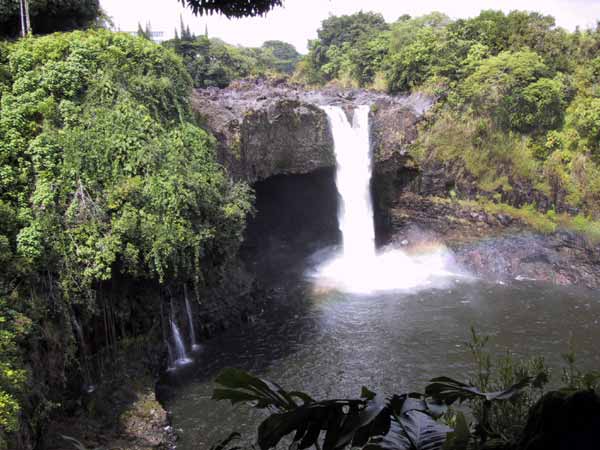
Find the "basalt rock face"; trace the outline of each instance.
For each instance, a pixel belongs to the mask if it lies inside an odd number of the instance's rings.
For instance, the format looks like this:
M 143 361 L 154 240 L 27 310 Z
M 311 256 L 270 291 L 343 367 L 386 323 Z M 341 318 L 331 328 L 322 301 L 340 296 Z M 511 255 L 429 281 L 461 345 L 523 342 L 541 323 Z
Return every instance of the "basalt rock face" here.
M 404 192 L 397 200 L 390 212 L 392 235 L 389 239 L 395 246 L 399 244 L 411 252 L 433 245 L 443 245 L 451 250 L 457 263 L 471 274 L 482 279 L 507 283 L 513 280 L 524 280 L 550 283 L 565 286 L 579 286 L 594 289 L 600 289 L 600 245 L 589 242 L 581 236 L 564 230 L 547 235 L 532 232 L 525 223 L 506 214 L 491 214 L 474 205 L 468 206 L 450 200 Z
M 320 169 L 336 167 L 333 141 L 326 114 L 319 106 L 334 105 L 341 106 L 349 115 L 357 105 L 371 104 L 371 136 L 375 174 L 393 174 L 404 167 L 407 160 L 405 147 L 417 137 L 416 126 L 422 115 L 434 103 L 432 98 L 418 94 L 404 97 L 363 90 L 344 90 L 331 87 L 317 91 L 307 91 L 298 86 L 274 82 L 248 80 L 237 82 L 225 89 L 212 88 L 195 91 L 192 100 L 193 107 L 198 117 L 205 127 L 215 135 L 218 141 L 218 157 L 234 178 L 243 179 L 251 183 L 276 175 L 289 174 L 307 174 Z

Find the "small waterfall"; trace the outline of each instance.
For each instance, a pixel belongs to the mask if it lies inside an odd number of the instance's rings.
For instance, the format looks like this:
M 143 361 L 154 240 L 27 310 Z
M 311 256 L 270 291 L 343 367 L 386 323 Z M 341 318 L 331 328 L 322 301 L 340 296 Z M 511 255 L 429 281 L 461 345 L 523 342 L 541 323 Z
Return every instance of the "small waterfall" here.
M 348 120 L 343 108 L 335 106 L 324 106 L 331 128 L 337 165 L 336 186 L 341 200 L 338 215 L 339 228 L 342 235 L 342 248 L 340 252 L 321 264 L 312 275 L 316 277 L 322 286 L 352 292 L 367 294 L 380 291 L 412 289 L 446 284 L 450 277 L 461 277 L 463 274 L 449 268 L 454 266 L 451 253 L 442 245 L 433 246 L 420 254 L 414 253 L 410 256 L 400 249 L 392 248 L 376 253 L 375 242 L 374 219 L 370 189 L 371 171 L 371 158 L 369 120 L 370 107 L 365 104 L 354 109 L 352 122 Z
M 169 362 L 170 364 L 168 370 L 173 370 L 180 366 L 187 365 L 193 361 L 188 357 L 181 332 L 176 322 L 176 317 L 173 300 L 171 295 L 170 304 L 170 322 L 172 345 L 166 339 L 166 343 L 169 354 Z M 163 310 L 163 308 L 161 304 L 161 314 Z
M 169 367 L 173 367 L 175 363 L 175 358 L 173 352 L 172 347 L 169 342 L 167 328 L 165 321 L 165 316 L 164 307 L 161 302 L 160 308 L 161 330 L 162 328 L 163 341 L 168 352 L 168 359 Z
M 187 364 L 192 360 L 188 358 L 182 337 L 179 329 L 174 319 L 172 317 L 171 321 L 172 335 L 173 341 L 175 345 L 175 359 L 174 364 L 175 366 Z
M 191 307 L 188 296 L 187 290 L 187 286 L 184 284 L 184 294 L 189 327 L 191 346 L 192 351 L 196 351 L 200 350 L 200 346 L 197 342 L 195 330 L 193 321 L 193 317 Z

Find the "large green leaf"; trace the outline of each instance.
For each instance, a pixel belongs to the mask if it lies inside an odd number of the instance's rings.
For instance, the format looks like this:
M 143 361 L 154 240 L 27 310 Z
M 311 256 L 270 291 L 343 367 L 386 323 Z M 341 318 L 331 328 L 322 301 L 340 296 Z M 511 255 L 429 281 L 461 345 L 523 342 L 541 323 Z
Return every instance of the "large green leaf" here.
M 214 390 L 212 399 L 221 400 L 229 400 L 233 404 L 247 401 L 257 408 L 272 408 L 277 410 L 259 425 L 257 443 L 262 450 L 273 448 L 287 435 L 294 433 L 293 445 L 300 449 L 311 447 L 324 435 L 322 450 L 332 450 L 344 448 L 353 441 L 365 443 L 372 435 L 385 433 L 389 428 L 389 412 L 383 413 L 387 408 L 383 399 L 366 388 L 362 388 L 361 399 L 315 401 L 307 394 L 300 392 L 288 392 L 275 383 L 256 377 L 241 370 L 228 368 L 222 371 L 215 380 L 221 387 Z M 295 401 L 300 400 L 301 404 Z
M 483 392 L 475 386 L 458 381 L 448 377 L 439 377 L 431 380 L 432 383 L 427 386 L 425 390 L 426 395 L 440 401 L 442 401 L 449 405 L 457 401 L 461 402 L 469 399 L 480 398 L 486 401 L 505 400 L 509 400 L 519 393 L 532 382 L 532 378 L 528 377 L 524 378 L 517 383 L 502 391 L 490 392 Z
M 301 450 L 317 445 L 324 450 L 340 450 L 349 447 L 364 447 L 373 450 L 381 449 L 412 450 L 439 450 L 445 442 L 447 433 L 453 430 L 433 420 L 445 412 L 446 406 L 431 400 L 420 394 L 395 395 L 386 400 L 363 387 L 360 399 L 339 399 L 316 401 L 306 394 L 286 391 L 276 384 L 256 377 L 238 369 L 225 369 L 215 381 L 222 386 L 214 391 L 213 398 L 219 400 L 229 400 L 233 403 L 250 402 L 257 408 L 273 407 L 276 411 L 259 424 L 257 442 L 260 450 L 267 450 L 277 447 L 285 436 L 293 434 L 291 448 Z M 302 404 L 296 403 L 295 399 L 302 399 Z
M 274 448 L 284 437 L 294 432 L 293 445 L 300 449 L 309 448 L 315 444 L 324 431 L 323 450 L 332 450 L 344 448 L 351 443 L 357 432 L 372 424 L 385 408 L 385 404 L 376 398 L 372 400 L 330 400 L 302 405 L 290 411 L 273 414 L 260 424 L 258 431 L 258 446 L 263 450 Z
M 424 412 L 412 409 L 399 415 L 394 412 L 389 431 L 385 436 L 374 437 L 362 450 L 438 450 L 442 448 L 446 440 L 447 434 L 453 430 L 435 421 L 431 416 Z
M 298 405 L 294 398 L 300 399 L 304 404 L 313 400 L 307 394 L 300 392 L 287 392 L 278 385 L 269 381 L 254 376 L 242 370 L 231 368 L 225 368 L 217 377 L 215 381 L 225 388 L 215 388 L 212 398 L 216 400 L 230 400 L 232 404 L 243 402 L 255 402 L 254 406 L 258 408 L 263 408 L 272 407 L 281 411 L 286 411 L 297 407 Z

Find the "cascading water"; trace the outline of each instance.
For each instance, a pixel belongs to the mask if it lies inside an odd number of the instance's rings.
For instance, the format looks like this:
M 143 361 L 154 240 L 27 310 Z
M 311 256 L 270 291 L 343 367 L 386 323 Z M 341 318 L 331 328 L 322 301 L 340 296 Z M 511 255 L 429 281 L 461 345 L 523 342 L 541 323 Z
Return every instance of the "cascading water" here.
M 354 112 L 352 124 L 347 120 L 345 112 L 339 107 L 328 106 L 324 108 L 330 120 L 333 137 L 335 144 L 335 153 L 337 162 L 336 185 L 341 198 L 341 202 L 338 215 L 339 227 L 342 233 L 343 245 L 343 258 L 350 263 L 372 259 L 375 255 L 375 237 L 372 205 L 370 191 L 371 170 L 368 115 L 370 110 L 369 106 L 360 106 Z
M 187 355 L 184 343 L 179 329 L 174 319 L 172 317 L 171 321 L 171 325 L 173 341 L 175 345 L 175 358 L 174 365 L 176 366 L 188 364 L 192 361 Z
M 356 108 L 351 123 L 342 108 L 334 106 L 324 106 L 331 127 L 337 164 L 336 185 L 341 202 L 338 214 L 339 227 L 342 234 L 342 246 L 341 251 L 318 268 L 316 276 L 320 283 L 326 286 L 350 292 L 365 293 L 387 290 L 394 290 L 414 288 L 421 286 L 430 286 L 434 279 L 460 275 L 448 269 L 452 264 L 451 254 L 443 247 L 425 254 L 409 256 L 401 250 L 392 249 L 376 254 L 373 210 L 370 191 L 371 169 L 371 156 L 369 136 L 369 106 L 364 105 Z
M 184 295 L 185 299 L 186 309 L 188 319 L 190 338 L 192 351 L 198 351 L 202 347 L 197 343 L 195 330 L 193 321 L 193 317 L 191 307 L 189 300 L 187 290 L 187 288 L 184 284 Z

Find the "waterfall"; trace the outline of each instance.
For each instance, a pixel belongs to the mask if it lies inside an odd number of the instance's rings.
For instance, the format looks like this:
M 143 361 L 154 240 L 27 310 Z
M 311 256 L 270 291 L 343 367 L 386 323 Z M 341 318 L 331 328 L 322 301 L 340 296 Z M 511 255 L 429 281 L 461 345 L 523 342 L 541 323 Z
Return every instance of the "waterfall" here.
M 324 107 L 329 119 L 335 146 L 335 154 L 337 162 L 336 184 L 341 200 L 338 216 L 338 222 L 342 237 L 343 258 L 350 263 L 367 262 L 375 257 L 375 238 L 373 212 L 370 190 L 371 168 L 369 133 L 369 106 L 358 106 L 354 112 L 352 123 L 348 121 L 345 112 L 339 107 L 328 106 Z
M 165 323 L 165 316 L 164 307 L 161 302 L 160 308 L 161 330 L 162 330 L 163 340 L 168 352 L 168 358 L 169 366 L 172 367 L 174 366 L 175 358 L 173 352 L 172 347 L 168 339 L 167 327 Z
M 175 345 L 175 359 L 174 364 L 175 366 L 187 364 L 192 361 L 188 357 L 185 348 L 183 340 L 179 329 L 173 317 L 171 320 L 171 325 L 173 341 Z
M 374 220 L 370 188 L 372 163 L 371 158 L 369 120 L 370 105 L 361 105 L 354 110 L 352 121 L 348 120 L 342 108 L 334 106 L 326 106 L 322 107 L 328 117 L 334 142 L 334 150 L 337 164 L 336 185 L 340 199 L 338 222 L 342 237 L 342 245 L 340 251 L 318 266 L 311 275 L 316 277 L 323 287 L 333 288 L 344 291 L 360 293 L 373 293 L 379 291 L 412 289 L 422 287 L 430 287 L 447 283 L 450 277 L 461 277 L 462 273 L 448 269 L 454 265 L 451 253 L 442 245 L 431 245 L 420 254 L 406 254 L 403 250 L 391 247 L 377 254 L 375 246 Z
M 190 338 L 192 351 L 200 350 L 200 345 L 198 345 L 196 338 L 195 330 L 193 321 L 193 317 L 191 307 L 188 296 L 187 290 L 187 286 L 184 284 L 184 295 L 185 299 L 186 309 L 188 319 Z

